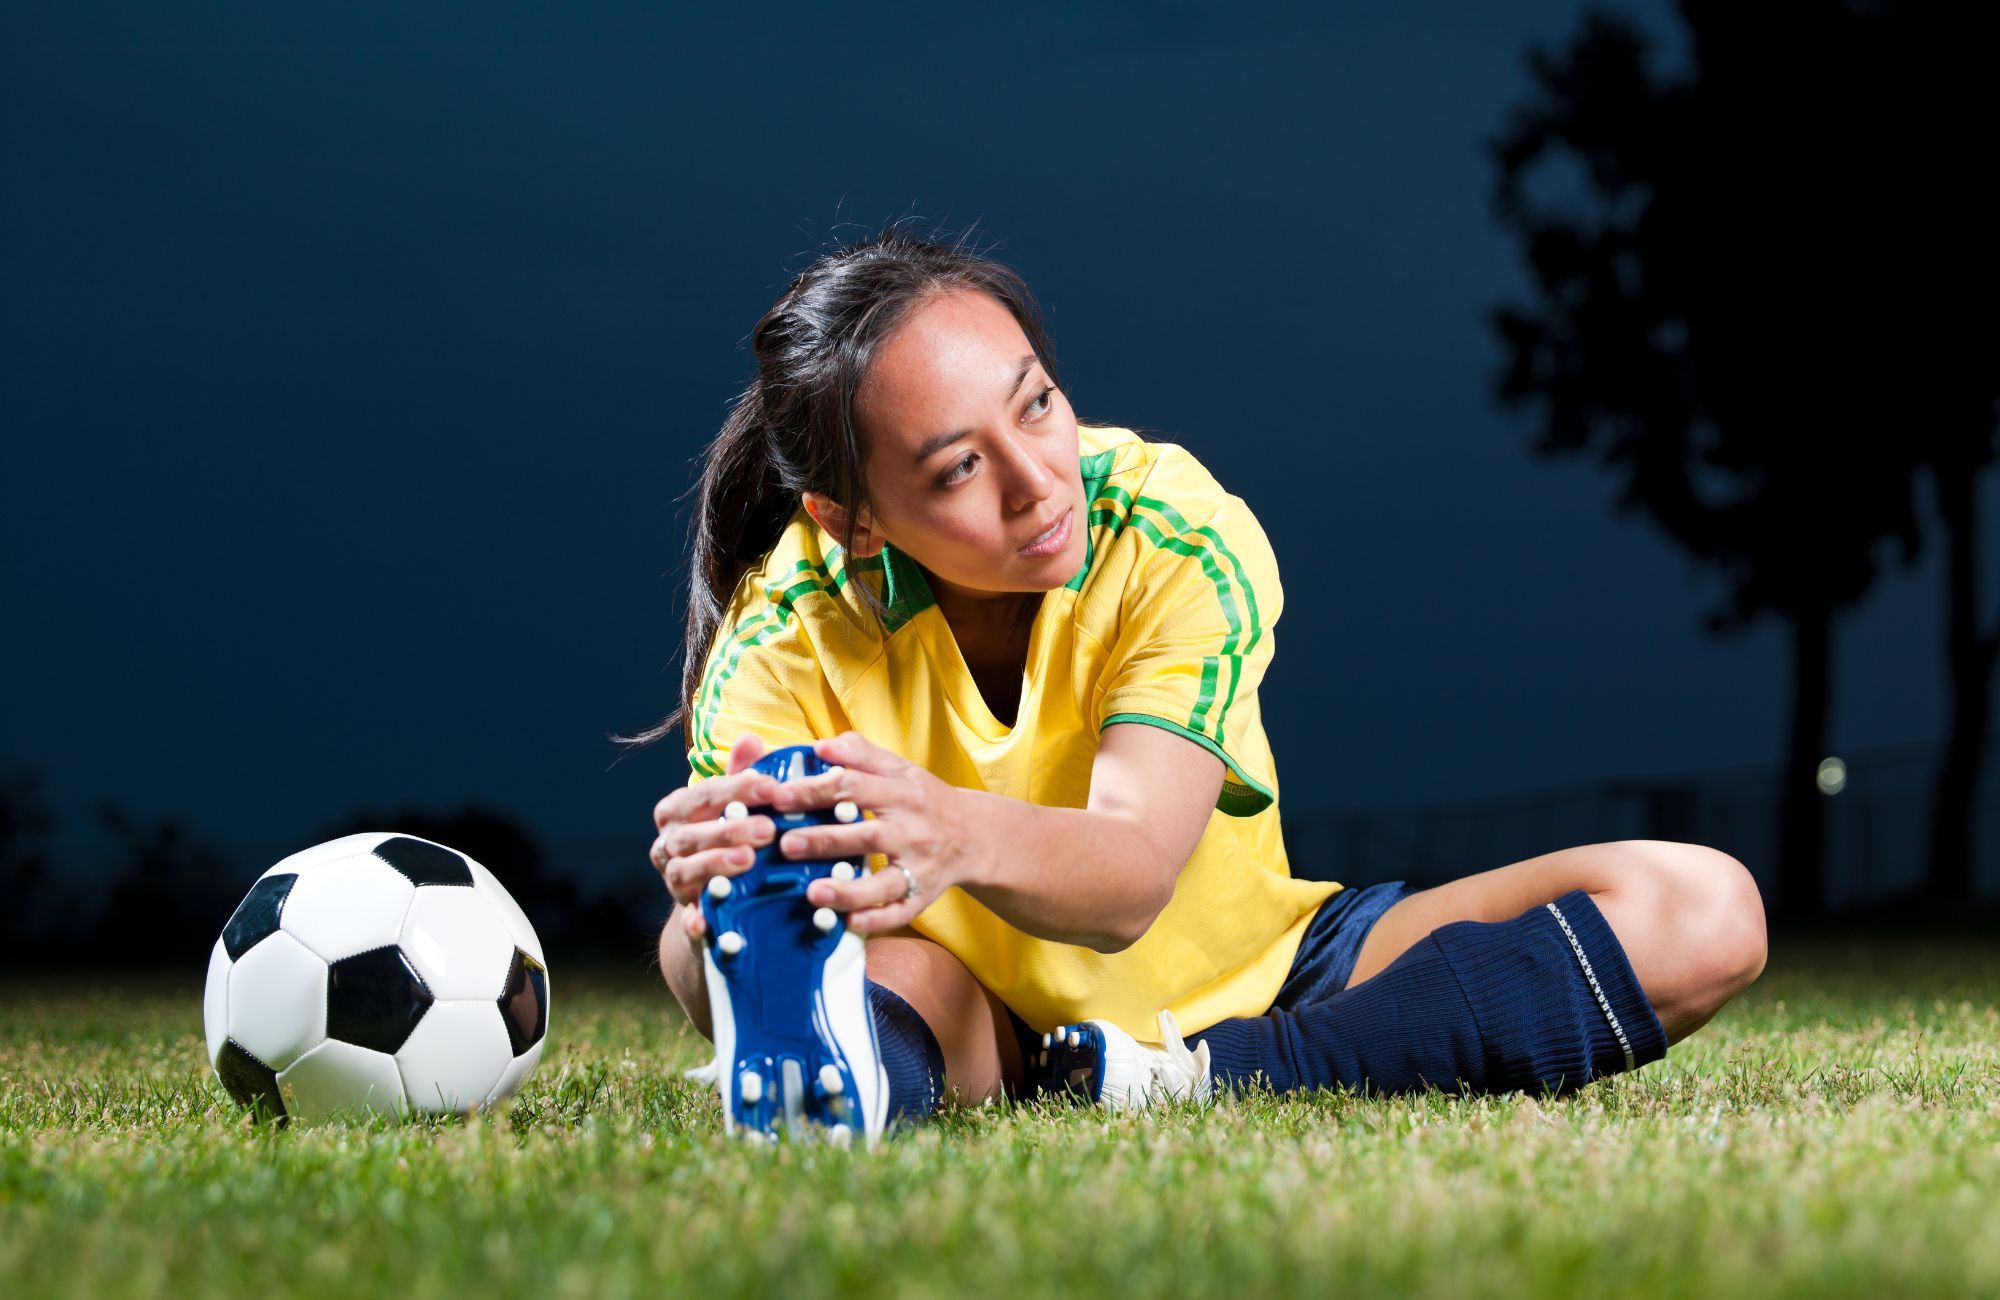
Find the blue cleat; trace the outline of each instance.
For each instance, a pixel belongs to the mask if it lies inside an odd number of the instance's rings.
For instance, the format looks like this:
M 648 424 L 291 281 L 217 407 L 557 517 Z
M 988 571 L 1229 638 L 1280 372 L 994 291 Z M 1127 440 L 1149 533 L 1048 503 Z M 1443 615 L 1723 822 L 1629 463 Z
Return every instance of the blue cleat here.
M 1170 1012 L 1159 1013 L 1160 1044 L 1139 1043 L 1107 1020 L 1092 1020 L 1061 1026 L 1043 1035 L 1041 1049 L 1028 1061 L 1028 1099 L 1058 1095 L 1114 1110 L 1141 1109 L 1167 1100 L 1211 1101 L 1215 1092 L 1206 1042 L 1189 1051 Z
M 1062 1025 L 1041 1037 L 1041 1047 L 1027 1062 L 1027 1087 L 1024 1099 L 1033 1100 L 1051 1096 L 1064 1096 L 1084 1104 L 1096 1104 L 1100 1099 L 1106 1043 L 1104 1033 L 1094 1022 L 1084 1022 L 1074 1025 Z
M 842 1145 L 858 1137 L 873 1146 L 885 1127 L 889 1091 L 866 994 L 864 940 L 849 930 L 843 914 L 807 902 L 806 887 L 815 878 L 852 878 L 861 868 L 850 862 L 787 859 L 777 844 L 788 829 L 855 819 L 852 807 L 784 812 L 732 803 L 724 817 L 767 815 L 777 827 L 772 843 L 758 848 L 752 865 L 736 877 L 714 877 L 699 903 L 708 934 L 703 955 L 716 1050 L 714 1069 L 728 1131 L 775 1141 L 781 1132 L 797 1139 L 821 1138 Z M 813 777 L 830 769 L 809 746 L 791 746 L 768 753 L 753 766 L 780 782 Z

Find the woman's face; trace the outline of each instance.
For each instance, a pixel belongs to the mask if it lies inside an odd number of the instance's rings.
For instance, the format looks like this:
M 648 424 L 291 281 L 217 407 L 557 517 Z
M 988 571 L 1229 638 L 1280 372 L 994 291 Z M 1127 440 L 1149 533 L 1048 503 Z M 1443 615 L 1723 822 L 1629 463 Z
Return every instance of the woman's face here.
M 961 291 L 928 300 L 881 343 L 857 393 L 855 408 L 872 507 L 861 516 L 874 534 L 921 563 L 945 612 L 1002 617 L 1019 605 L 1010 593 L 1053 591 L 1073 577 L 1084 561 L 1085 517 L 1075 413 L 1045 371 L 1012 313 L 983 292 Z M 1043 551 L 1024 554 L 1024 548 L 1046 534 Z

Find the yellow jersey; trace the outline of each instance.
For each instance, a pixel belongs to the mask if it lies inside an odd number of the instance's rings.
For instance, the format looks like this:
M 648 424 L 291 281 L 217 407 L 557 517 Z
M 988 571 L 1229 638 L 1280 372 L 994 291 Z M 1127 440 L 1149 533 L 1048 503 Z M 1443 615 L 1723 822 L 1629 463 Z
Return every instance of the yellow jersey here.
M 1035 619 L 1014 725 L 1002 724 L 987 706 L 917 562 L 887 546 L 872 558 L 849 555 L 800 508 L 770 551 L 741 578 L 712 642 L 694 707 L 689 765 L 697 780 L 723 772 L 731 742 L 747 730 L 776 748 L 855 730 L 954 785 L 1048 806 L 1085 807 L 1099 732 L 1118 723 L 1160 726 L 1218 755 L 1227 767 L 1216 806 L 1166 908 L 1137 943 L 1110 955 L 1025 934 L 955 887 L 918 915 L 912 928 L 950 951 L 1020 1017 L 1038 1029 L 1103 1017 L 1143 1042 L 1157 1039 L 1157 1011 L 1170 1008 L 1184 1032 L 1266 1011 L 1284 981 L 1309 918 L 1341 884 L 1291 879 L 1279 823 L 1278 784 L 1256 692 L 1270 662 L 1283 597 L 1274 555 L 1257 518 L 1180 445 L 1147 441 L 1127 428 L 1079 425 L 1080 466 L 1088 509 L 1085 564 L 1066 585 L 1045 595 Z M 890 613 L 885 626 L 853 595 L 857 581 L 879 594 Z

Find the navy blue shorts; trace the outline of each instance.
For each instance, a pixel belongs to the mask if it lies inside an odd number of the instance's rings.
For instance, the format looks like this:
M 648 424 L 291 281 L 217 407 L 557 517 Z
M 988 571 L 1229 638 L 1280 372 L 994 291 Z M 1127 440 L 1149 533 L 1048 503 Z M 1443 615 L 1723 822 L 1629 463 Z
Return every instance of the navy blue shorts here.
M 1389 881 L 1342 889 L 1324 902 L 1309 923 L 1286 980 L 1272 1006 L 1288 1011 L 1323 1001 L 1344 989 L 1367 935 L 1381 915 L 1402 898 L 1418 891 L 1403 881 Z
M 1386 881 L 1358 887 L 1349 886 L 1332 895 L 1320 907 L 1308 925 L 1287 978 L 1272 1006 L 1289 1011 L 1324 1000 L 1345 988 L 1362 944 L 1381 914 L 1417 889 L 1402 881 Z M 1040 1047 L 1040 1034 L 1010 1009 L 1008 1015 L 1026 1060 Z

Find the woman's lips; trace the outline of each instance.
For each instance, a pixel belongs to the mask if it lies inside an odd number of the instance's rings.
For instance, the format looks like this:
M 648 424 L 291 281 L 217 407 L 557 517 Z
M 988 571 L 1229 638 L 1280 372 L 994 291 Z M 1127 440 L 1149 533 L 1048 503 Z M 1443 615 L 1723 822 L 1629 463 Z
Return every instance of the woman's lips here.
M 1018 554 L 1024 557 L 1035 558 L 1043 557 L 1059 553 L 1066 544 L 1070 534 L 1073 507 L 1067 509 L 1046 539 L 1037 544 L 1019 549 Z

